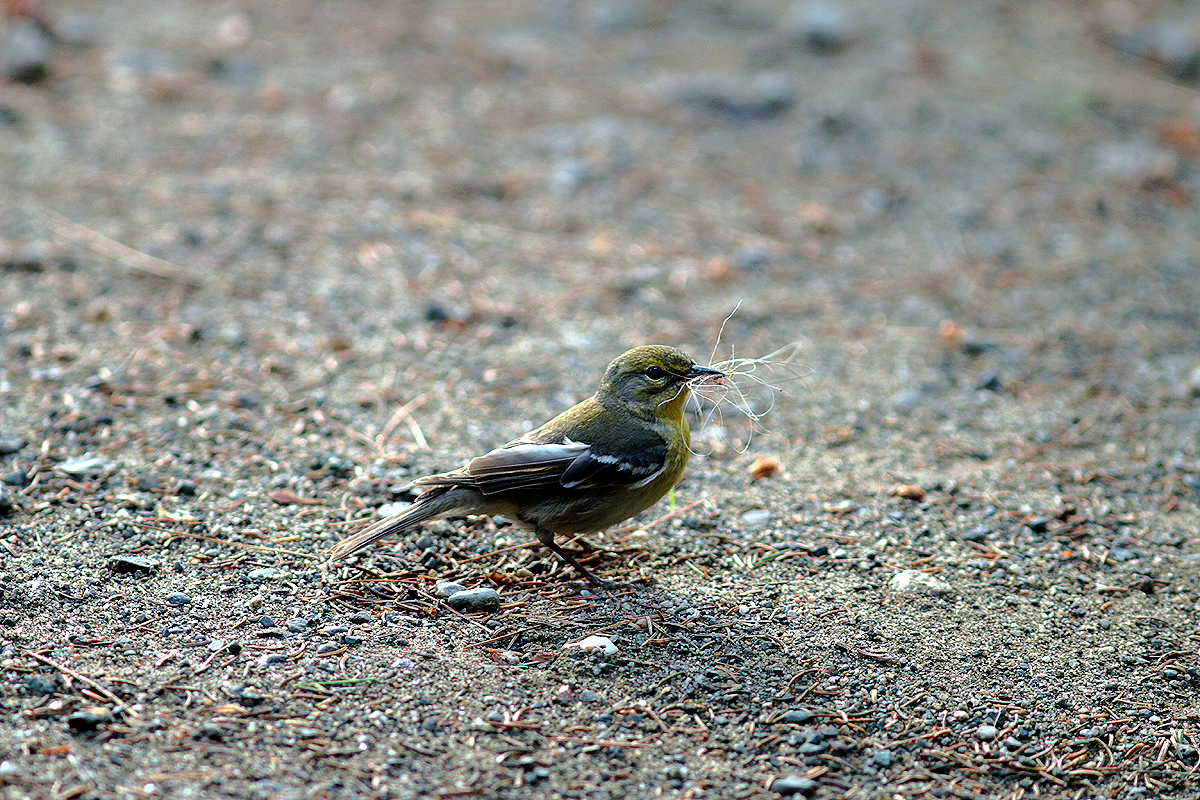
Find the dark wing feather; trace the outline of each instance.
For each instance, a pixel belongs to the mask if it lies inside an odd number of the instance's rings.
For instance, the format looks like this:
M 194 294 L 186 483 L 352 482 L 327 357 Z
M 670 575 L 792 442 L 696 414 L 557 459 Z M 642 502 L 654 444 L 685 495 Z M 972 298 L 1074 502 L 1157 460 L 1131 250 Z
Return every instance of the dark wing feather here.
M 648 479 L 663 469 L 667 455 L 666 442 L 631 453 L 627 453 L 619 457 L 598 452 L 593 447 L 580 454 L 561 475 L 560 482 L 563 487 L 585 489 L 637 483 Z
M 414 485 L 433 487 L 472 486 L 485 495 L 550 486 L 576 489 L 590 489 L 631 484 L 649 479 L 664 467 L 667 454 L 666 443 L 656 437 L 635 452 L 618 457 L 598 452 L 588 444 L 571 440 L 537 443 L 519 440 L 475 458 L 464 467 L 453 472 L 419 479 Z
M 587 444 L 569 441 L 560 443 L 542 444 L 516 442 L 496 449 L 474 459 L 463 469 L 473 485 L 486 495 L 517 489 L 525 489 L 558 484 L 561 477 L 575 461 L 590 449 Z

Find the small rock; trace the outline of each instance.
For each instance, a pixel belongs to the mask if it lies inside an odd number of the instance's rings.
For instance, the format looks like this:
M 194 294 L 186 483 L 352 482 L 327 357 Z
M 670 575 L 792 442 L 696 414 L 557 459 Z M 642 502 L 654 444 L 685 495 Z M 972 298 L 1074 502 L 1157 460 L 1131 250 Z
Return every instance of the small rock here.
M 880 749 L 873 754 L 872 762 L 876 767 L 885 768 L 891 766 L 894 760 L 894 756 L 891 750 L 887 749 Z
M 274 567 L 265 567 L 252 570 L 246 575 L 250 580 L 261 581 L 279 580 L 287 577 L 287 572 L 282 569 Z
M 976 385 L 976 389 L 980 391 L 988 391 L 996 393 L 1000 392 L 1003 387 L 999 374 L 993 371 L 989 371 L 982 375 Z
M 32 695 L 43 696 L 53 695 L 58 690 L 59 686 L 57 680 L 49 676 L 34 674 L 25 678 L 24 683 L 25 691 Z
M 1034 533 L 1044 533 L 1048 531 L 1050 520 L 1048 517 L 1040 516 L 1029 518 L 1025 523 L 1028 528 Z
M 903 570 L 895 575 L 889 582 L 889 587 L 893 592 L 913 594 L 946 594 L 954 592 L 949 583 L 935 576 L 915 570 Z
M 71 733 L 82 733 L 94 730 L 105 724 L 113 721 L 113 717 L 105 709 L 86 709 L 67 716 L 67 727 L 71 729 Z
M 889 495 L 919 502 L 925 499 L 926 495 L 925 489 L 919 486 L 910 484 L 901 484 L 893 487 L 889 490 Z
M 805 724 L 811 720 L 811 713 L 804 709 L 793 709 L 784 713 L 783 717 L 781 718 L 783 722 L 791 724 Z
M 586 652 L 599 653 L 608 656 L 615 654 L 619 649 L 615 643 L 608 637 L 597 635 L 592 635 L 578 641 L 565 644 L 562 649 L 575 648 Z
M 53 45 L 51 34 L 46 25 L 38 20 L 26 17 L 17 19 L 9 25 L 0 47 L 4 75 L 7 80 L 16 83 L 34 84 L 47 79 L 50 74 L 50 61 Z
M 901 390 L 892 395 L 889 401 L 892 406 L 898 413 L 905 414 L 910 413 L 923 404 L 926 398 L 926 393 L 916 388 L 910 388 Z
M 75 711 L 67 717 L 68 728 L 74 733 L 96 731 L 100 726 L 112 721 L 111 715 L 101 709 Z
M 446 602 L 451 608 L 465 613 L 478 612 L 493 612 L 498 610 L 500 605 L 500 594 L 491 588 L 480 587 L 475 589 L 470 589 L 457 592 L 447 598 Z
M 823 54 L 832 54 L 842 51 L 854 42 L 858 35 L 857 26 L 843 7 L 822 2 L 800 2 L 793 6 L 788 19 L 785 23 L 786 29 L 812 51 Z
M 7 456 L 18 452 L 25 447 L 26 442 L 17 436 L 7 435 L 0 435 L 0 456 Z
M 766 509 L 753 508 L 743 512 L 740 516 L 742 523 L 751 528 L 760 528 L 766 525 L 770 522 L 772 516 L 770 511 Z
M 8 516 L 15 512 L 17 508 L 16 504 L 11 495 L 4 486 L 0 486 L 0 517 Z
M 74 476 L 99 475 L 109 470 L 116 465 L 99 457 L 84 457 L 69 459 L 57 465 L 56 470 Z
M 271 628 L 275 627 L 276 623 L 272 617 L 263 615 L 265 616 L 260 617 L 258 621 L 261 626 L 265 628 Z
M 759 456 L 747 467 L 752 481 L 756 481 L 777 475 L 782 469 L 782 464 L 778 459 L 768 456 Z
M 119 574 L 151 573 L 159 567 L 159 562 L 151 558 L 127 555 L 118 555 L 108 560 L 108 568 L 113 572 Z
M 962 534 L 963 541 L 977 543 L 986 541 L 991 532 L 986 526 L 978 526 Z
M 300 633 L 306 630 L 309 626 L 308 621 L 302 618 L 293 617 L 286 620 L 284 624 L 287 630 L 293 633 Z
M 818 789 L 817 781 L 799 776 L 786 776 L 774 780 L 771 784 L 771 790 L 779 794 L 789 796 L 797 794 L 807 796 L 812 794 Z
M 166 599 L 169 604 L 176 606 L 181 606 L 190 604 L 192 602 L 192 598 L 187 594 L 180 592 L 174 592 L 167 595 Z
M 991 741 L 995 739 L 999 732 L 998 728 L 992 725 L 985 724 L 978 727 L 976 733 L 976 737 L 982 741 Z
M 433 593 L 434 596 L 443 599 L 449 598 L 451 596 L 460 592 L 466 591 L 466 587 L 454 582 L 446 581 L 440 581 L 436 583 Z
M 193 739 L 217 742 L 223 742 L 225 739 L 225 731 L 214 723 L 209 722 L 201 725 L 193 735 Z
M 1177 81 L 1185 83 L 1194 83 L 1200 80 L 1200 40 L 1190 22 L 1155 22 L 1129 33 L 1112 32 L 1106 37 L 1109 44 L 1118 51 L 1138 58 L 1160 69 Z
M 275 664 L 283 663 L 287 661 L 287 655 L 282 653 L 265 653 L 256 660 L 259 667 L 266 667 Z
M 585 689 L 579 693 L 578 698 L 581 702 L 588 703 L 596 703 L 601 701 L 601 697 L 591 690 Z

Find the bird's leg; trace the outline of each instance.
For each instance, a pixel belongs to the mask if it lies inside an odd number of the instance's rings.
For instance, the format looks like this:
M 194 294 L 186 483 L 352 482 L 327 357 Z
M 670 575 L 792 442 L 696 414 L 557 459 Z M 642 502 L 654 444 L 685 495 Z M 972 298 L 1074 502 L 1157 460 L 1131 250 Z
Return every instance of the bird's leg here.
M 582 553 L 602 553 L 614 556 L 620 555 L 617 551 L 604 547 L 581 536 L 578 536 L 570 540 L 570 544 L 575 545 L 575 551 Z
M 535 535 L 538 540 L 564 562 L 571 566 L 593 585 L 602 588 L 620 588 L 622 584 L 603 580 L 598 577 L 554 541 L 554 533 L 544 528 L 538 527 L 535 531 Z

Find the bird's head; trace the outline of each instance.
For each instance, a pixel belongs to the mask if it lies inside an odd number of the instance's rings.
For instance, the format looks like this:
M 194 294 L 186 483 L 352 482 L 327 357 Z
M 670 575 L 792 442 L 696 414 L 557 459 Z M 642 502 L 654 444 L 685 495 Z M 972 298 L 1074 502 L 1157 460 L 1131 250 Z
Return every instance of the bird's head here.
M 719 384 L 725 376 L 721 371 L 697 365 L 690 356 L 678 349 L 661 345 L 645 345 L 630 350 L 613 360 L 605 371 L 597 397 L 602 403 L 617 401 L 638 416 L 660 418 L 675 418 L 680 416 L 691 386 L 705 384 Z

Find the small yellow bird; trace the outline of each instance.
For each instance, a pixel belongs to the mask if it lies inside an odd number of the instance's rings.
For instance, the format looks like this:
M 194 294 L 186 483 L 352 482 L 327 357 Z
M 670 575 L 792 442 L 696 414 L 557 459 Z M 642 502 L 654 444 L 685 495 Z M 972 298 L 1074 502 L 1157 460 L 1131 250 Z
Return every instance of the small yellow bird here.
M 538 540 L 595 586 L 607 585 L 555 542 L 555 535 L 574 536 L 597 532 L 630 518 L 658 502 L 679 480 L 689 458 L 690 433 L 683 409 L 692 386 L 723 383 L 724 372 L 698 365 L 684 351 L 661 345 L 645 345 L 628 351 L 609 363 L 596 393 L 519 439 L 475 458 L 456 471 L 419 478 L 413 484 L 427 489 L 407 509 L 371 525 L 331 548 L 330 559 L 342 559 L 382 538 L 428 521 L 455 515 L 501 514 L 532 530 Z

